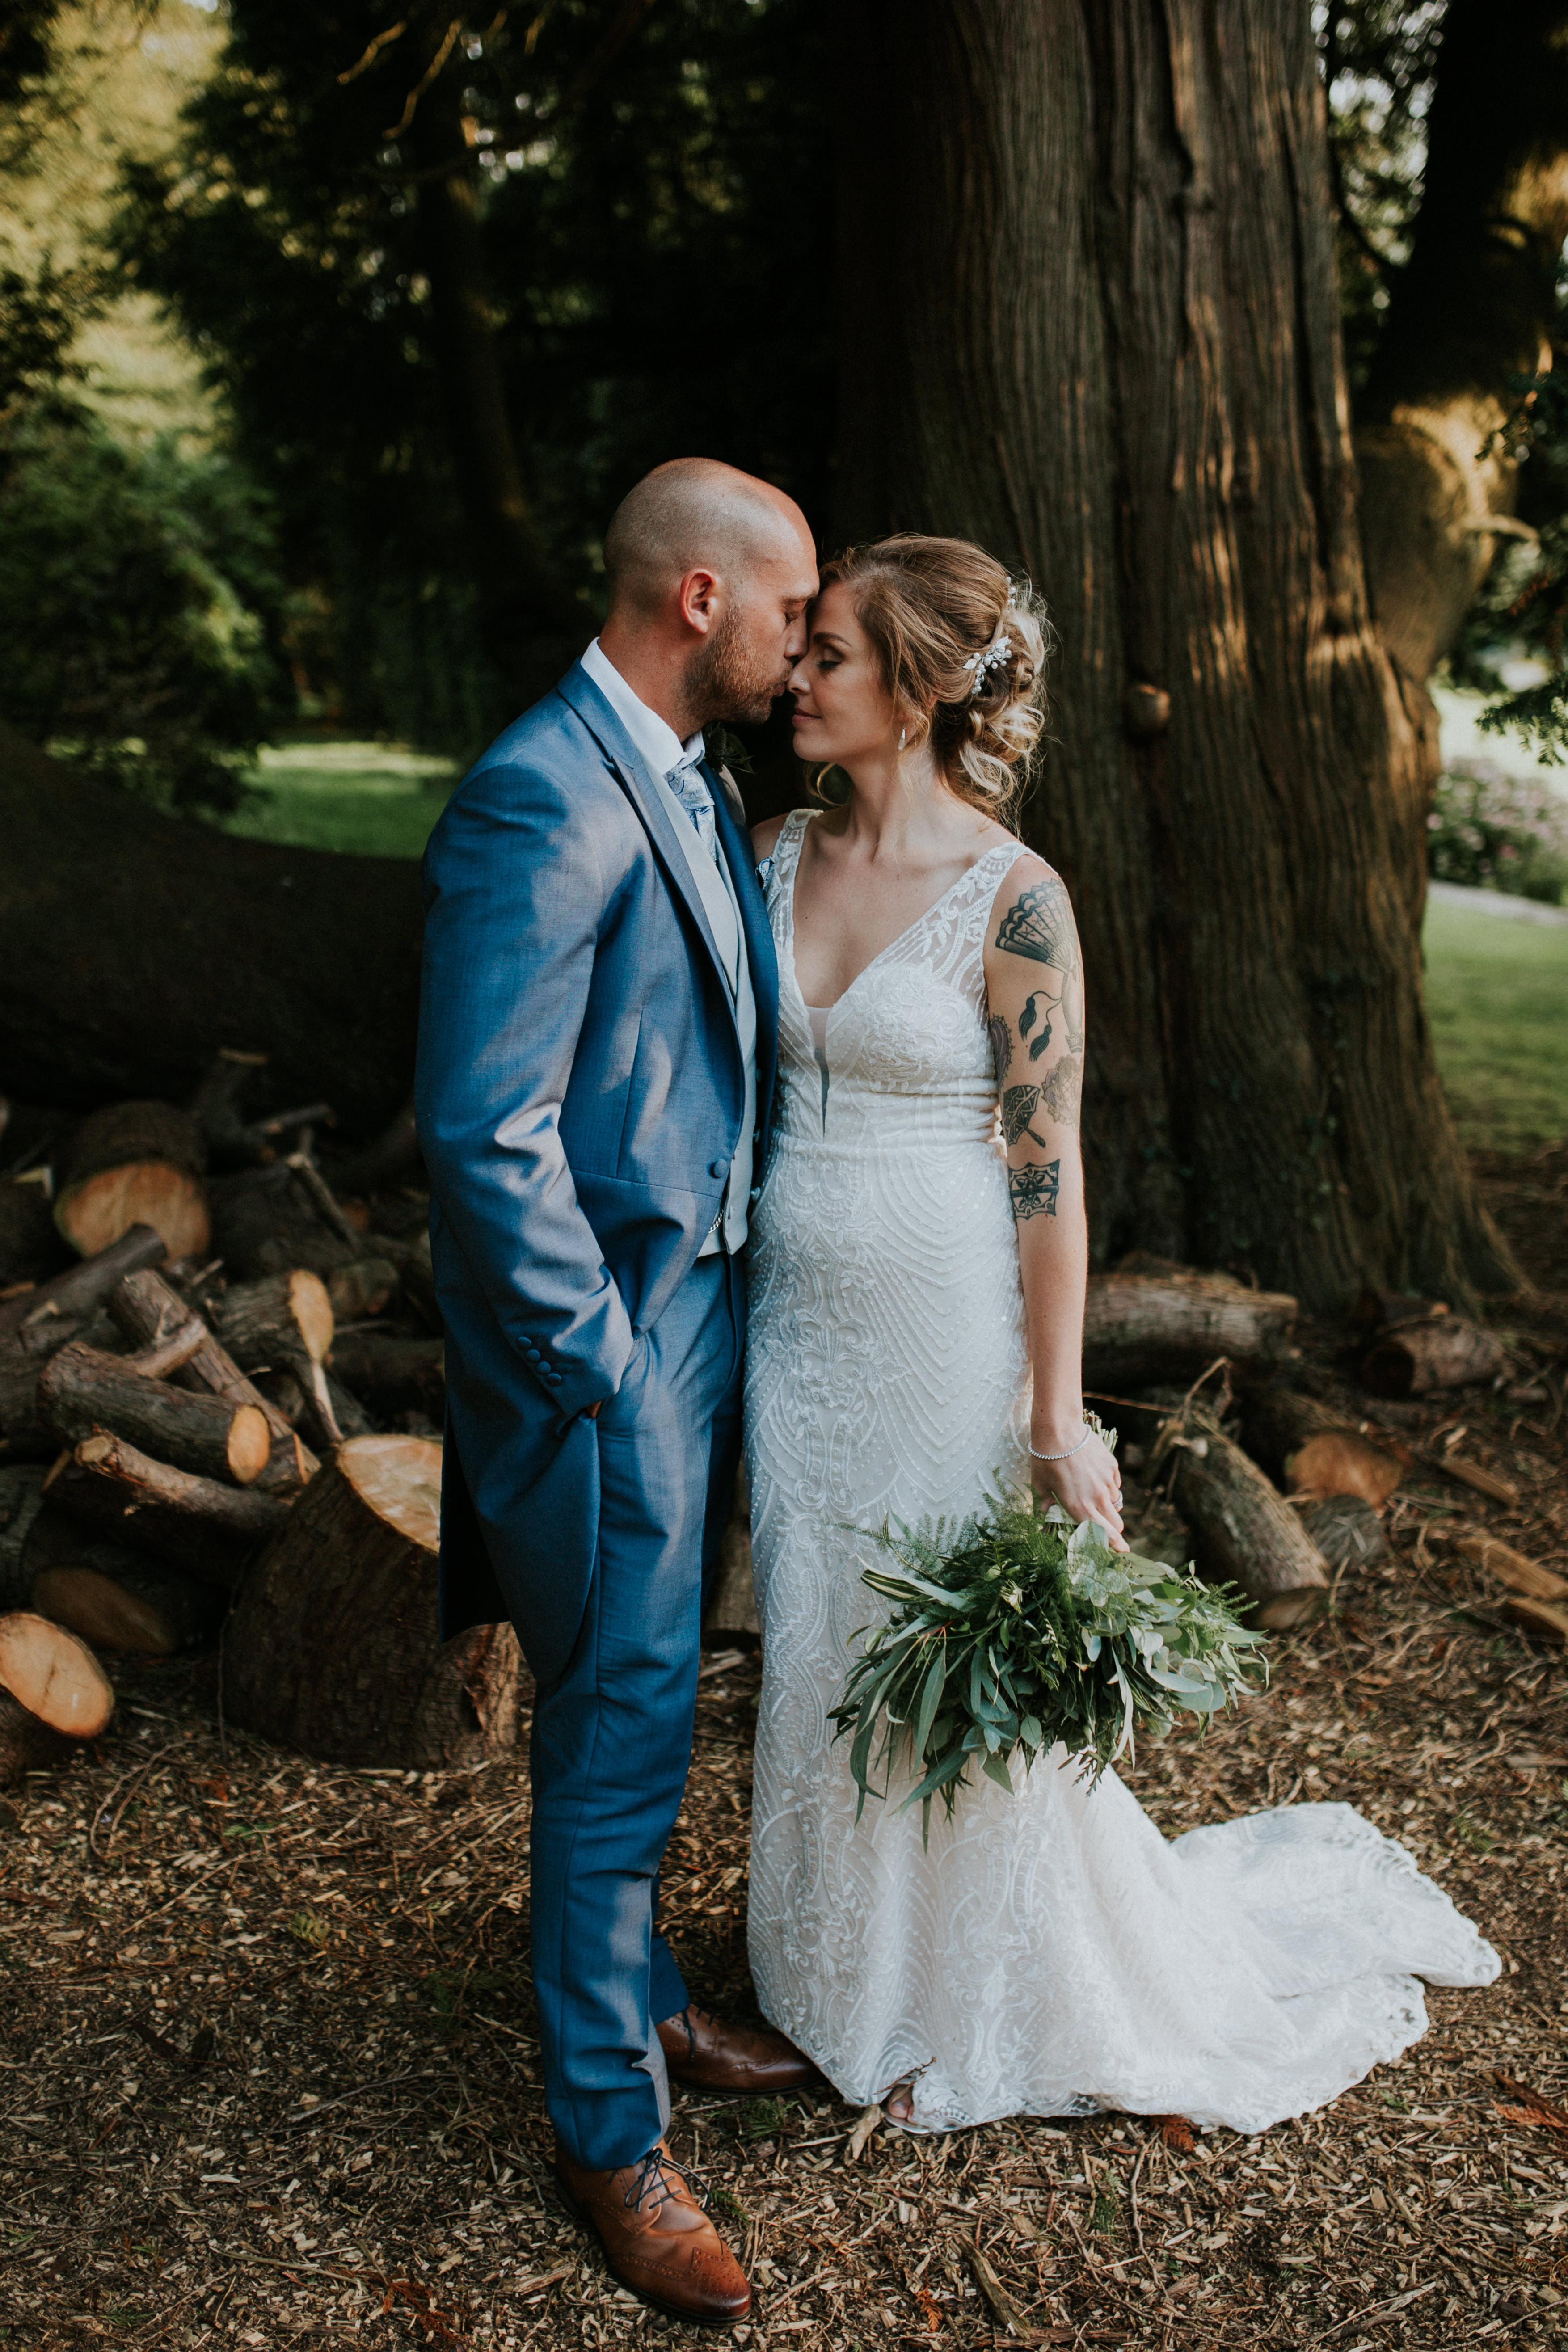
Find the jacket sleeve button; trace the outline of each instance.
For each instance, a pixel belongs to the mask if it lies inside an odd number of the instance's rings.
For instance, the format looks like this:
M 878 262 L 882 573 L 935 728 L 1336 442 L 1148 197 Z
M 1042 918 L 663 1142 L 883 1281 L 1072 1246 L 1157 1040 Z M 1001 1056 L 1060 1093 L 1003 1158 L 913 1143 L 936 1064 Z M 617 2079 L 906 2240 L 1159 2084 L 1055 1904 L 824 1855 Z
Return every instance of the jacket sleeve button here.
M 710 1165 L 710 1174 L 716 1179 L 722 1177 L 727 1171 L 729 1164 L 725 1160 L 715 1159 Z

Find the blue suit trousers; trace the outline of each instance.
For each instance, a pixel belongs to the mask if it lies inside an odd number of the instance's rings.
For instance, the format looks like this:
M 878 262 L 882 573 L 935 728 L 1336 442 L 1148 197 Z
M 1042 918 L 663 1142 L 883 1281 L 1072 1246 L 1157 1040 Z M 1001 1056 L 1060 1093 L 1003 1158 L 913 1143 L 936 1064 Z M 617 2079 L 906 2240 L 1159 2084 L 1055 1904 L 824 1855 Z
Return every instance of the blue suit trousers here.
M 531 1913 L 533 1969 L 549 2107 L 562 2147 L 580 2165 L 601 2171 L 636 2161 L 658 2141 L 669 2121 L 668 2086 L 655 2025 L 687 2005 L 687 1987 L 657 1924 L 658 1873 L 684 1792 L 690 1755 L 704 1587 L 714 1573 L 739 1453 L 744 1318 L 744 1281 L 737 1261 L 723 1255 L 696 1261 L 650 1329 L 639 1337 L 617 1392 L 605 1402 L 595 1423 L 601 1480 L 596 1551 L 582 1628 L 563 1672 L 537 1693 L 532 1732 Z

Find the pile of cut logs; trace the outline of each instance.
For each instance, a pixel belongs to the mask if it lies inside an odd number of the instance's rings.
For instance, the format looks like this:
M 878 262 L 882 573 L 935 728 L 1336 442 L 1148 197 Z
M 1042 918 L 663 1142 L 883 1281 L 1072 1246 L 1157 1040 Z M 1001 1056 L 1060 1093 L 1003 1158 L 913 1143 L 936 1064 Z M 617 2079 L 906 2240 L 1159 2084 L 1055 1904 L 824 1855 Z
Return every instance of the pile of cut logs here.
M 328 1759 L 410 1767 L 461 1766 L 515 1744 L 521 1667 L 511 1628 L 478 1628 L 444 1645 L 437 1639 L 436 1583 L 444 1379 L 422 1193 L 395 1181 L 418 1170 L 408 1114 L 370 1150 L 324 1174 L 312 1146 L 324 1105 L 247 1123 L 239 1109 L 255 1058 L 224 1055 L 189 1105 L 124 1103 L 72 1122 L 22 1112 L 0 1146 L 22 1145 L 0 1186 L 0 1783 L 105 1727 L 113 1698 L 94 1651 L 165 1654 L 221 1637 L 221 1695 L 226 1720 Z
M 325 1105 L 246 1118 L 257 1057 L 222 1054 L 188 1105 L 121 1103 L 79 1120 L 20 1109 L 0 1118 L 0 1783 L 105 1727 L 114 1701 L 95 1651 L 163 1654 L 216 1642 L 226 1719 L 327 1760 L 409 1768 L 467 1765 L 514 1745 L 523 1670 L 510 1627 L 475 1629 L 443 1645 L 437 1639 L 436 1575 L 444 1391 L 442 1344 L 410 1113 L 354 1159 L 317 1153 Z M 1134 1541 L 1242 1588 L 1265 1627 L 1293 1626 L 1324 1605 L 1336 1575 L 1381 1553 L 1381 1510 L 1413 1459 L 1397 1433 L 1318 1394 L 1290 1344 L 1297 1302 L 1221 1276 L 1138 1256 L 1090 1283 L 1084 1346 L 1085 1388 L 1121 1431 Z M 1490 1333 L 1420 1302 L 1384 1301 L 1361 1376 L 1365 1391 L 1387 1400 L 1499 1374 L 1503 1355 Z M 743 1488 L 728 1531 L 710 1632 L 756 1633 Z M 1536 1632 L 1553 1633 L 1555 1593 L 1526 1586 Z
M 1509 1379 L 1508 1353 L 1496 1335 L 1435 1301 L 1380 1294 L 1363 1299 L 1356 1399 L 1347 1381 L 1327 1382 L 1290 1343 L 1298 1307 L 1293 1298 L 1134 1253 L 1112 1274 L 1089 1279 L 1084 1344 L 1085 1390 L 1121 1432 L 1129 1496 L 1129 1533 L 1136 1548 L 1165 1559 L 1184 1547 L 1206 1579 L 1235 1584 L 1251 1600 L 1253 1621 L 1273 1631 L 1296 1626 L 1324 1608 L 1337 1580 L 1385 1556 L 1383 1509 L 1412 1470 L 1436 1470 L 1505 1505 L 1518 1501 L 1512 1485 L 1449 1444 L 1435 1455 L 1420 1452 L 1405 1433 L 1435 1392 Z M 1503 1606 L 1534 1635 L 1568 1645 L 1568 1582 L 1491 1538 L 1463 1538 L 1460 1549 L 1504 1588 Z

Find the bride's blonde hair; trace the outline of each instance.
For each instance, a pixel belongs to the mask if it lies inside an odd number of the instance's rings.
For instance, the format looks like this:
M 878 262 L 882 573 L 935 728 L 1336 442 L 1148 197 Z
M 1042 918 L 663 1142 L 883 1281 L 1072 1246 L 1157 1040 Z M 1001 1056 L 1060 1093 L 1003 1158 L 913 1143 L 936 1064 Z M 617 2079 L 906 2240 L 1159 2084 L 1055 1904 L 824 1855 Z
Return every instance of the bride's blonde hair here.
M 1055 637 L 1043 605 L 1027 583 L 1014 582 L 1000 563 L 974 543 L 934 536 L 899 534 L 840 554 L 822 567 L 821 588 L 842 583 L 848 587 L 858 617 L 875 650 L 886 689 L 910 713 L 910 744 L 928 740 L 946 785 L 956 796 L 1007 824 L 1013 818 L 1046 718 L 1044 670 Z

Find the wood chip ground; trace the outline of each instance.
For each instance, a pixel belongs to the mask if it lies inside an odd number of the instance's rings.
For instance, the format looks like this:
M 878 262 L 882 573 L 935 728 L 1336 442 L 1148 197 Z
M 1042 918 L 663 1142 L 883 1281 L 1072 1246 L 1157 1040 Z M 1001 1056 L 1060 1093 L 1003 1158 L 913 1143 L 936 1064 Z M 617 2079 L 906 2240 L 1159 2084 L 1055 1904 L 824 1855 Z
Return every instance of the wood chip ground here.
M 1251 2139 L 1131 2117 L 1011 2122 L 938 2140 L 875 2130 L 827 2095 L 771 2104 L 680 2099 L 674 2143 L 705 2171 L 758 2293 L 744 2345 L 814 2352 L 997 2345 L 1332 2347 L 1333 2352 L 1568 2346 L 1568 2131 L 1551 2111 L 1568 2107 L 1568 1719 L 1563 1653 L 1531 1647 L 1454 1539 L 1483 1527 L 1548 1567 L 1568 1570 L 1563 1351 L 1568 1334 L 1568 1152 L 1485 1168 L 1499 1212 L 1550 1294 L 1499 1317 L 1526 1401 L 1471 1390 L 1403 1425 L 1423 1451 L 1462 1421 L 1464 1453 L 1517 1484 L 1512 1511 L 1424 1468 L 1390 1507 L 1390 1564 L 1341 1582 L 1328 1623 L 1275 1646 L 1271 1691 L 1209 1737 L 1142 1748 L 1128 1780 L 1167 1832 L 1272 1803 L 1344 1798 L 1404 1841 L 1500 1949 L 1505 1973 L 1483 1992 L 1432 1991 L 1426 2039 L 1321 2113 Z M 0 2346 L 174 2347 L 603 2346 L 685 2335 L 620 2292 L 553 2200 L 526 1956 L 528 1790 L 520 1762 L 460 1779 L 322 1769 L 223 1727 L 212 1660 L 121 1669 L 118 1721 L 100 1748 L 0 1801 Z M 691 1786 L 666 1873 L 667 1919 L 699 1997 L 730 2016 L 749 2014 L 743 1913 L 755 1660 L 735 1654 L 707 1661 Z M 1345 1367 L 1344 1332 L 1308 1333 L 1305 1360 L 1327 1379 Z

